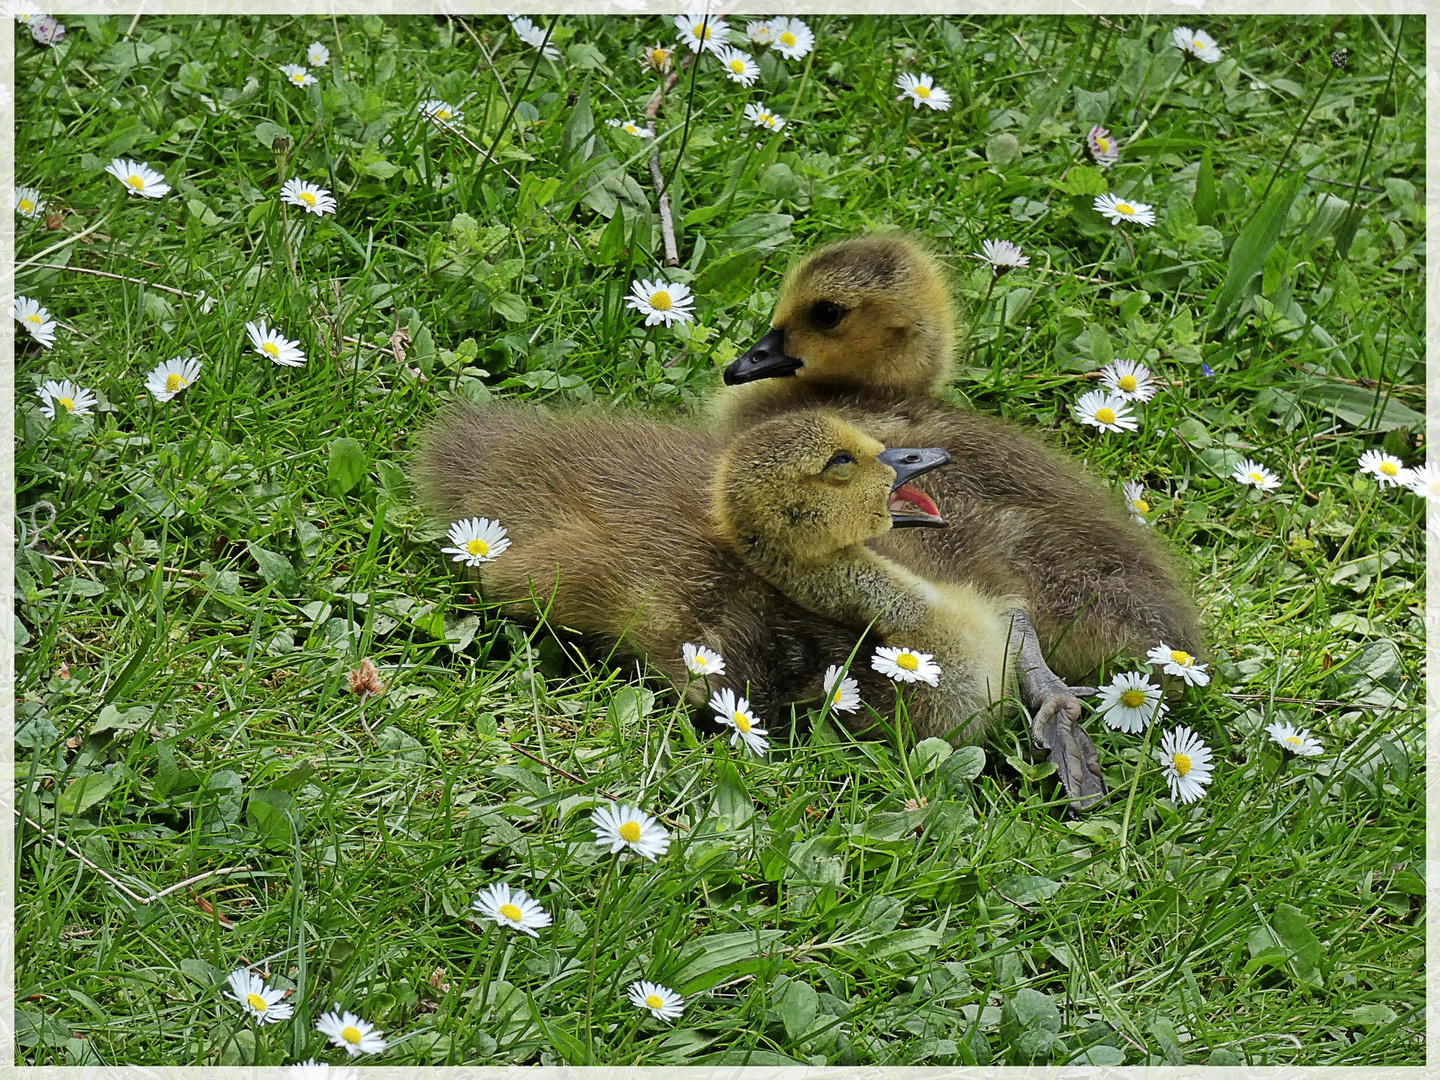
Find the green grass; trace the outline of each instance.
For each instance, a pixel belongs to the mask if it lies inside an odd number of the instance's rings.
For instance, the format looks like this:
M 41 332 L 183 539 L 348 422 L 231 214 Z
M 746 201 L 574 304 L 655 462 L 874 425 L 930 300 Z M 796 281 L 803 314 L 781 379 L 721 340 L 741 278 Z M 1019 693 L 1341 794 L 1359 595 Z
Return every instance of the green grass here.
M 61 227 L 19 221 L 16 291 L 39 299 L 65 326 L 53 351 L 19 343 L 15 464 L 24 538 L 17 565 L 17 799 L 26 815 L 143 897 L 210 870 L 239 866 L 141 906 L 29 825 L 17 826 L 17 1060 L 37 1063 L 278 1064 L 323 1056 L 313 1019 L 338 1001 L 386 1031 L 385 1064 L 462 1063 L 1116 1063 L 1417 1064 L 1423 1062 L 1423 514 L 1420 500 L 1356 477 L 1358 454 L 1382 445 L 1418 465 L 1423 373 L 1423 31 L 1420 19 L 1350 17 L 1205 20 L 1226 54 L 1221 64 L 1177 63 L 1169 19 L 811 18 L 818 49 L 799 63 L 764 54 L 762 84 L 743 92 L 708 62 L 676 83 L 657 120 L 685 279 L 698 294 L 696 325 L 645 330 L 622 302 L 634 272 L 653 276 L 661 237 L 644 144 L 603 122 L 640 116 L 656 82 L 634 62 L 641 45 L 674 38 L 668 18 L 559 18 L 560 66 L 518 43 L 501 18 L 83 17 L 53 51 L 16 39 L 17 182 L 39 187 Z M 886 225 L 936 237 L 967 307 L 954 399 L 1049 434 L 1106 480 L 1144 479 L 1156 528 L 1186 556 L 1206 618 L 1216 680 L 1171 708 L 1217 750 L 1216 780 L 1199 804 L 1176 807 L 1151 764 L 1124 805 L 1143 743 L 1090 722 L 1117 800 L 1071 822 L 1015 722 L 988 751 L 915 768 L 919 810 L 894 747 L 851 744 L 823 725 L 755 763 L 692 733 L 659 681 L 579 656 L 567 640 L 500 620 L 451 572 L 403 483 L 414 431 L 451 396 L 628 405 L 676 415 L 701 410 L 723 363 L 763 333 L 784 265 L 809 245 Z M 1133 436 L 1096 436 L 1068 408 L 1111 356 L 1143 359 L 1168 382 Z M 601 856 L 587 819 L 601 789 L 671 819 L 675 843 L 656 865 Z M 538 895 L 555 920 L 536 940 L 470 921 L 473 891 L 501 879 Z M 256 1029 L 216 987 L 246 961 L 294 991 L 295 1021 Z M 243 325 L 264 313 L 302 344 L 306 366 L 278 369 L 251 353 Z M 140 385 L 160 360 L 200 356 L 204 375 L 183 400 L 157 407 Z M 623 998 L 635 977 L 673 985 L 689 1003 L 672 1029 L 641 1017 Z M 150 161 L 174 188 L 162 201 L 129 198 L 101 169 L 117 154 Z M 96 415 L 48 422 L 33 389 L 65 376 L 98 393 Z M 1105 187 L 1158 207 L 1155 229 L 1116 231 L 1089 208 Z M 280 181 L 294 174 L 334 190 L 340 213 L 322 221 L 278 204 Z M 1281 767 L 1263 728 L 1277 718 L 1312 728 L 1326 753 Z M 927 70 L 955 99 L 945 114 L 895 103 L 894 77 Z M 967 256 L 989 237 L 1022 243 L 1032 266 L 998 280 Z M 277 71 L 318 38 L 333 53 L 315 88 L 290 88 Z M 431 96 L 462 103 L 469 142 L 418 122 L 415 103 Z M 1128 145 L 1108 175 L 1084 163 L 1081 141 L 1097 121 Z M 1285 480 L 1263 500 L 1227 479 L 1239 456 L 1257 457 Z M 368 655 L 389 686 L 362 706 L 345 675 Z M 739 114 L 764 99 L 791 124 L 761 139 Z M 385 350 L 405 330 L 405 363 Z

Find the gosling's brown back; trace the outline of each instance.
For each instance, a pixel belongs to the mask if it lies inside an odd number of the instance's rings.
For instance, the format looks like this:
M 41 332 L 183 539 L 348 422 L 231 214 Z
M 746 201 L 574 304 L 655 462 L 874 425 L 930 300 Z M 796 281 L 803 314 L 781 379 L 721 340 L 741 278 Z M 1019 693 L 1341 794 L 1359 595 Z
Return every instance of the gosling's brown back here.
M 647 659 L 681 688 L 687 681 L 680 648 L 687 641 L 715 648 L 728 663 L 723 683 L 745 693 L 766 722 L 779 721 L 785 704 L 821 697 L 824 669 L 846 661 L 864 629 L 815 617 L 754 575 L 720 541 L 711 526 L 709 484 L 722 446 L 718 437 L 693 427 L 628 417 L 577 415 L 545 416 L 533 409 L 500 406 L 455 408 L 441 416 L 422 438 L 414 474 L 425 509 L 446 519 L 485 516 L 504 523 L 513 544 L 500 558 L 480 568 L 486 599 L 502 602 L 511 616 L 533 619 L 545 611 L 551 623 L 579 631 L 605 652 L 619 645 L 620 653 Z M 853 669 L 866 700 L 881 706 L 895 698 L 886 680 L 867 669 L 873 642 L 862 641 Z M 690 700 L 703 699 L 702 686 L 694 683 Z

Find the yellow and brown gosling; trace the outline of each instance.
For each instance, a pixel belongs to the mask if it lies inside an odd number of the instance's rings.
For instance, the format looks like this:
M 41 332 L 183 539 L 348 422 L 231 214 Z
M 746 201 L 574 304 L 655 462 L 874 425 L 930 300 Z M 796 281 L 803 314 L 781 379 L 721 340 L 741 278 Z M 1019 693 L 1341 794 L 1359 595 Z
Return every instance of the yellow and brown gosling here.
M 782 285 L 770 332 L 726 369 L 727 388 L 718 394 L 714 409 L 721 430 L 730 435 L 794 410 L 830 407 L 889 445 L 944 447 L 954 463 L 922 486 L 944 507 L 951 529 L 889 535 L 875 546 L 928 580 L 972 583 L 990 593 L 1024 598 L 1052 668 L 1068 679 L 1080 679 L 1116 653 L 1140 655 L 1160 641 L 1199 655 L 1202 630 L 1177 562 L 1149 529 L 1133 521 L 1118 500 L 1064 455 L 1007 422 L 946 406 L 934 397 L 948 379 L 954 344 L 954 313 L 948 284 L 938 261 L 916 241 L 897 235 L 870 235 L 823 247 L 790 271 Z

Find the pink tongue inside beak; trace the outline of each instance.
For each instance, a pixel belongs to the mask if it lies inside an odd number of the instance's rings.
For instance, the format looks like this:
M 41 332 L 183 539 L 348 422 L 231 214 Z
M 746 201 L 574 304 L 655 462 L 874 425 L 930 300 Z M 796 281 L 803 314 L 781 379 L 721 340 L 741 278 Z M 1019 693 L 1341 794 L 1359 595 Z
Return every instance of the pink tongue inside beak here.
M 921 491 L 910 483 L 904 483 L 892 491 L 889 500 L 889 509 L 893 512 L 904 513 L 911 509 L 935 517 L 941 516 L 935 504 Z

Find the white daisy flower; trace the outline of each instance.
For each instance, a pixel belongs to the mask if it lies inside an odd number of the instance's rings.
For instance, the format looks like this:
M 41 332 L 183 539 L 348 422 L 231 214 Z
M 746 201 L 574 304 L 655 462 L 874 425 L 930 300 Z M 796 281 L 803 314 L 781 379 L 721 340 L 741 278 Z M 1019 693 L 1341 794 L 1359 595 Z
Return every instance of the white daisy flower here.
M 1147 653 L 1147 659 L 1151 664 L 1161 666 L 1163 673 L 1181 677 L 1189 685 L 1207 685 L 1211 677 L 1206 670 L 1207 664 L 1198 663 L 1194 656 L 1182 650 L 1172 649 L 1162 642 Z
M 687 286 L 682 283 L 658 280 L 638 279 L 632 283 L 631 293 L 626 302 L 629 307 L 639 311 L 646 316 L 645 325 L 649 326 L 663 322 L 667 327 L 676 321 L 687 323 L 693 321 L 693 298 Z
M 1359 460 L 1359 471 L 1373 475 L 1380 487 L 1403 486 L 1404 482 L 1403 476 L 1407 471 L 1402 461 L 1398 458 L 1377 450 L 1369 450 L 1362 454 Z
M 990 264 L 994 273 L 997 277 L 1006 273 L 1013 269 L 1028 267 L 1030 261 L 1028 256 L 1024 256 L 1020 247 L 1012 242 L 1004 240 L 984 240 L 981 251 L 974 255 Z
M 1149 369 L 1135 361 L 1121 358 L 1100 369 L 1101 383 L 1115 395 L 1126 401 L 1148 402 L 1158 392 L 1158 387 Z
M 546 42 L 546 30 L 533 22 L 528 17 L 512 15 L 508 17 L 515 33 L 522 41 L 534 48 L 541 50 L 543 56 L 553 60 L 559 59 L 561 54 L 558 48 L 554 45 Z
M 801 19 L 793 17 L 778 17 L 770 20 L 771 46 L 788 60 L 800 60 L 813 49 L 815 39 L 813 31 Z
M 637 1009 L 648 1010 L 657 1020 L 672 1021 L 680 1016 L 684 1008 L 683 998 L 672 990 L 660 984 L 642 980 L 631 983 L 628 989 L 629 1000 Z
M 1431 463 L 1412 469 L 1408 469 L 1402 474 L 1401 481 L 1412 493 L 1427 499 L 1430 506 L 1440 505 L 1440 466 Z
M 749 54 L 729 46 L 724 46 L 713 51 L 715 56 L 726 70 L 728 78 L 744 87 L 749 87 L 759 78 L 760 70 Z
M 316 1021 L 315 1028 L 328 1037 L 333 1045 L 345 1049 L 350 1057 L 357 1057 L 363 1054 L 379 1054 L 385 1050 L 386 1042 L 374 1025 L 347 1011 L 342 1013 L 337 1006 L 332 1011 L 322 1014 Z
M 899 647 L 882 647 L 877 647 L 871 661 L 872 668 L 897 682 L 923 682 L 936 687 L 942 672 L 941 666 L 933 661 L 933 654 L 926 653 Z
M 771 45 L 774 41 L 774 35 L 769 21 L 752 21 L 747 23 L 745 31 L 747 36 L 752 43 L 761 46 Z
M 861 704 L 858 682 L 853 678 L 843 677 L 843 669 L 838 665 L 829 665 L 824 676 L 824 686 L 826 697 L 826 704 L 833 711 L 857 712 Z
M 1075 406 L 1075 416 L 1079 422 L 1095 426 L 1106 432 L 1138 431 L 1139 422 L 1129 411 L 1130 407 L 1125 400 L 1106 391 L 1097 389 L 1088 392 L 1080 397 Z
M 493 919 L 497 925 L 522 932 L 538 939 L 538 929 L 551 925 L 552 918 L 539 904 L 522 890 L 511 890 L 507 883 L 497 883 L 479 891 L 476 898 L 472 903 L 472 909 L 489 919 Z
M 913 107 L 917 109 L 922 103 L 937 111 L 949 110 L 951 99 L 948 92 L 934 85 L 932 77 L 928 74 L 923 73 L 918 76 L 910 73 L 903 73 L 894 84 L 903 91 L 897 96 L 897 100 L 911 99 Z
M 37 391 L 37 395 L 43 400 L 42 411 L 49 419 L 56 419 L 57 406 L 67 414 L 77 416 L 89 415 L 92 409 L 98 402 L 92 391 L 80 387 L 68 380 L 47 380 Z
M 654 131 L 650 128 L 641 126 L 629 120 L 609 119 L 606 123 L 612 127 L 620 128 L 632 136 L 643 138 L 654 138 Z
M 22 25 L 28 25 L 37 20 L 45 17 L 44 12 L 30 0 L 11 0 L 7 10 L 12 12 L 16 22 Z
M 227 979 L 231 990 L 228 996 L 239 1002 L 257 1024 L 277 1023 L 290 1018 L 293 1012 L 293 1006 L 283 1001 L 284 991 L 274 988 L 267 989 L 263 979 L 249 970 L 241 968 L 231 972 Z
M 774 131 L 779 131 L 785 126 L 786 120 L 770 111 L 764 104 L 752 104 L 745 105 L 744 112 L 744 118 L 756 126 L 764 127 Z
M 29 29 L 33 39 L 36 43 L 46 46 L 54 46 L 64 39 L 67 27 L 52 16 L 42 15 L 29 23 Z
M 13 194 L 14 213 L 29 219 L 35 219 L 40 217 L 46 204 L 37 189 L 29 187 L 17 187 Z
M 115 158 L 105 170 L 122 182 L 130 193 L 156 199 L 163 197 L 170 189 L 169 185 L 164 183 L 162 175 L 149 167 L 147 163 L 125 159 Z
M 682 652 L 686 668 L 692 674 L 698 676 L 717 675 L 725 673 L 725 662 L 719 653 L 702 646 L 687 642 L 682 645 Z
M 1137 522 L 1143 524 L 1148 523 L 1143 515 L 1149 513 L 1151 509 L 1150 503 L 1144 497 L 1144 487 L 1141 483 L 1134 481 L 1126 481 L 1123 485 L 1125 501 L 1133 519 Z
M 1119 151 L 1119 143 L 1110 136 L 1109 130 L 1099 125 L 1095 125 L 1090 130 L 1086 138 L 1087 146 L 1096 164 L 1103 168 L 1109 169 L 1118 159 Z
M 145 388 L 155 397 L 157 402 L 168 402 L 185 390 L 198 379 L 203 364 L 192 357 L 177 357 L 160 364 L 146 376 Z
M 642 51 L 640 59 L 641 66 L 662 74 L 669 72 L 673 65 L 673 50 L 665 48 L 658 42 L 652 46 Z
M 715 713 L 718 722 L 735 730 L 730 740 L 731 747 L 741 743 L 749 752 L 757 756 L 763 756 L 768 750 L 767 729 L 758 726 L 758 719 L 752 711 L 746 698 L 737 696 L 727 687 L 712 694 L 709 706 Z
M 281 197 L 283 202 L 296 206 L 322 217 L 327 213 L 335 213 L 337 202 L 328 190 L 293 177 L 282 186 Z
M 498 522 L 482 517 L 463 519 L 452 523 L 446 538 L 456 546 L 441 548 L 442 553 L 453 555 L 453 561 L 462 562 L 471 567 L 492 561 L 507 550 L 511 543 L 506 534 L 505 528 Z
M 1278 488 L 1281 482 L 1278 476 L 1267 468 L 1249 459 L 1244 459 L 1237 465 L 1232 473 L 1232 479 L 1239 483 L 1253 486 L 1263 492 L 1269 492 Z
M 446 123 L 457 124 L 463 121 L 463 112 L 458 108 L 445 101 L 434 99 L 429 99 L 420 103 L 418 107 L 418 112 L 427 119 L 438 120 Z
M 287 340 L 276 328 L 269 327 L 263 318 L 257 322 L 246 322 L 245 328 L 255 349 L 258 353 L 271 359 L 273 363 L 280 366 L 295 367 L 301 366 L 306 362 L 306 358 L 298 346 L 298 341 Z
M 1109 218 L 1111 224 L 1118 224 L 1124 221 L 1130 221 L 1145 227 L 1149 227 L 1155 224 L 1156 216 L 1151 205 L 1119 198 L 1108 193 L 1094 198 L 1093 207 L 1095 211 Z
M 678 32 L 677 37 L 695 53 L 706 51 L 714 52 L 725 45 L 729 29 L 724 19 L 718 16 L 691 13 L 674 16 L 674 24 Z
M 1315 756 L 1323 753 L 1323 747 L 1320 741 L 1311 736 L 1308 729 L 1299 729 L 1287 722 L 1276 721 L 1268 725 L 1266 729 L 1272 740 L 1285 750 L 1297 756 Z
M 1212 64 L 1218 62 L 1222 56 L 1222 52 L 1212 37 L 1202 30 L 1192 30 L 1187 27 L 1177 27 L 1172 32 L 1172 40 L 1176 47 L 1195 56 L 1206 63 Z
M 307 63 L 313 67 L 320 67 L 329 63 L 330 53 L 327 47 L 322 43 L 317 41 L 310 44 L 307 50 Z
M 53 347 L 57 326 L 47 310 L 34 299 L 18 294 L 12 299 L 12 315 L 32 337 L 45 347 Z
M 297 87 L 305 88 L 319 81 L 303 66 L 294 64 L 279 65 L 280 70 L 290 84 Z
M 652 817 L 636 807 L 613 802 L 607 807 L 598 807 L 591 813 L 591 820 L 595 827 L 596 843 L 603 847 L 608 846 L 611 855 L 627 847 L 651 862 L 668 850 L 671 840 L 667 831 Z
M 1198 800 L 1205 794 L 1205 788 L 1212 780 L 1211 751 L 1189 727 L 1181 726 L 1162 736 L 1160 748 L 1156 752 L 1174 799 L 1187 805 Z
M 1099 692 L 1100 702 L 1097 711 L 1111 729 L 1133 734 L 1143 731 L 1157 715 L 1164 715 L 1169 709 L 1161 700 L 1161 688 L 1149 682 L 1144 673 L 1119 673 Z

